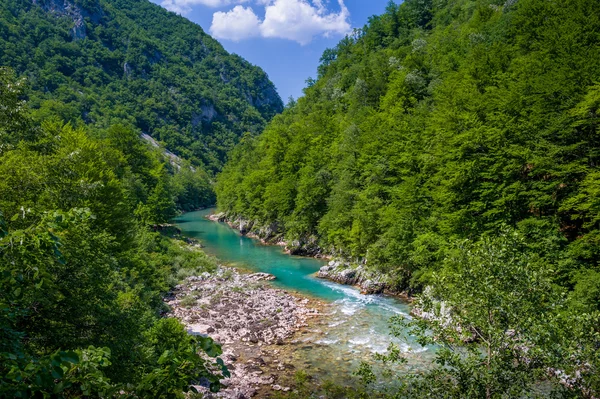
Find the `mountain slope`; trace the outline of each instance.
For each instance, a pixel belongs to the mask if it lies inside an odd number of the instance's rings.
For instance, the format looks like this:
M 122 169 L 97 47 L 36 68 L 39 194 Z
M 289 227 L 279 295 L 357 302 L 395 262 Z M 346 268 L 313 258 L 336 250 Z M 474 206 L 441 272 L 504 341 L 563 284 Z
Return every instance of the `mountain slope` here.
M 413 320 L 398 316 L 391 321 L 399 338 L 415 335 L 419 343 L 436 345 L 435 363 L 430 370 L 399 373 L 388 397 L 407 398 L 599 397 L 600 277 L 600 143 L 599 139 L 600 83 L 600 2 L 596 0 L 405 0 L 399 7 L 391 1 L 385 14 L 371 19 L 368 25 L 323 54 L 318 81 L 310 81 L 304 96 L 275 118 L 258 138 L 244 137 L 219 176 L 216 188 L 219 208 L 243 230 L 274 241 L 285 240 L 293 253 L 328 254 L 337 258 L 317 274 L 348 284 L 360 284 L 365 291 L 376 293 L 388 289 L 416 294 Z M 396 362 L 407 356 L 401 348 L 390 346 L 383 360 Z M 358 373 L 373 385 L 376 377 L 366 365 Z
M 579 291 L 585 303 L 597 307 L 600 282 L 595 271 L 600 260 L 597 192 L 599 152 L 597 112 L 600 104 L 600 20 L 595 10 L 600 4 L 594 0 L 561 2 L 536 0 L 502 1 L 448 1 L 408 0 L 400 6 L 390 5 L 384 15 L 372 18 L 367 26 L 324 53 L 318 79 L 305 90 L 306 96 L 274 119 L 259 138 L 244 140 L 221 175 L 217 191 L 219 207 L 234 218 L 239 217 L 255 222 L 255 228 L 285 236 L 299 245 L 318 245 L 327 252 L 366 263 L 369 269 L 392 276 L 398 289 L 420 289 L 441 266 L 451 241 L 497 234 L 506 224 L 524 233 L 537 252 L 556 268 L 556 282 Z
M 164 143 L 170 151 L 210 170 L 219 170 L 227 152 L 244 132 L 259 132 L 270 118 L 283 109 L 282 102 L 265 73 L 236 55 L 229 54 L 197 25 L 145 0 L 91 0 L 78 1 L 64 0 L 0 0 L 0 65 L 12 67 L 19 75 L 27 77 L 30 88 L 28 93 L 30 107 L 39 109 L 40 118 L 55 114 L 67 121 L 82 121 L 98 129 L 126 121 L 143 132 Z

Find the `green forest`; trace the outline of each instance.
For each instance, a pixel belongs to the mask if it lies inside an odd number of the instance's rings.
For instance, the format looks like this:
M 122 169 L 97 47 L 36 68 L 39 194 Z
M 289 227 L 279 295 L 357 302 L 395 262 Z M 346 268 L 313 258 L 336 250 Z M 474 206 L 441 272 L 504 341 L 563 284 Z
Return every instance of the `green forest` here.
M 175 230 L 158 231 L 178 213 L 215 203 L 211 179 L 243 132 L 258 132 L 283 105 L 265 73 L 237 56 L 229 54 L 195 24 L 146 1 L 78 1 L 74 2 L 7 0 L 0 3 L 0 259 L 0 398 L 54 397 L 182 397 L 192 382 L 202 381 L 213 390 L 220 389 L 219 379 L 229 374 L 219 356 L 221 349 L 211 338 L 191 337 L 176 319 L 160 317 L 167 310 L 162 297 L 183 278 L 215 270 L 217 261 L 182 241 L 170 239 Z M 139 137 L 143 132 L 161 143 L 157 149 Z M 165 150 L 180 156 L 174 160 Z
M 242 219 L 271 242 L 284 240 L 295 253 L 326 256 L 384 279 L 391 291 L 411 298 L 415 316 L 390 319 L 392 336 L 415 337 L 420 344 L 435 347 L 435 360 L 426 371 L 393 375 L 393 365 L 408 361 L 395 344 L 373 359 L 389 368 L 390 385 L 383 386 L 369 363 L 361 363 L 351 388 L 319 383 L 303 370 L 297 370 L 294 390 L 269 394 L 274 398 L 599 398 L 600 391 L 600 135 L 600 0 L 421 0 L 391 1 L 384 12 L 322 54 L 317 79 L 308 78 L 303 96 L 285 106 L 263 70 L 228 52 L 196 24 L 145 0 L 0 0 L 0 398 L 196 398 L 194 384 L 219 392 L 230 373 L 221 357 L 223 347 L 208 336 L 188 334 L 183 323 L 166 315 L 165 297 L 186 278 L 217 271 L 220 261 L 183 239 L 171 222 L 179 213 L 216 205 L 230 223 Z
M 276 224 L 286 239 L 309 243 L 314 239 L 326 253 L 362 261 L 375 270 L 396 276 L 398 288 L 418 291 L 428 284 L 455 241 L 495 236 L 504 228 L 514 229 L 554 269 L 556 283 L 569 289 L 578 305 L 588 310 L 600 310 L 598 169 L 598 111 L 600 107 L 600 15 L 592 11 L 600 4 L 593 1 L 562 2 L 529 0 L 497 5 L 494 1 L 437 2 L 422 0 L 390 5 L 386 14 L 372 18 L 368 25 L 323 54 L 318 80 L 309 82 L 305 95 L 276 117 L 259 137 L 245 136 L 219 177 L 217 186 L 218 206 L 234 217 L 241 216 L 262 225 Z
M 246 136 L 233 152 L 216 185 L 218 205 L 232 221 L 240 218 L 297 247 L 360 264 L 374 275 L 385 275 L 396 290 L 420 296 L 421 305 L 439 318 L 413 326 L 426 341 L 444 346 L 438 357 L 440 367 L 431 374 L 406 385 L 406 397 L 523 397 L 533 395 L 532 380 L 550 380 L 548 370 L 562 368 L 581 375 L 578 392 L 564 395 L 595 397 L 599 391 L 600 237 L 599 176 L 600 44 L 600 2 L 593 0 L 506 0 L 407 0 L 400 5 L 390 2 L 386 12 L 323 53 L 317 79 L 309 79 L 303 96 L 275 117 L 260 136 Z M 455 323 L 469 329 L 486 348 L 460 345 L 460 335 L 443 323 L 439 301 L 451 306 Z M 517 345 L 540 351 L 525 363 Z
M 83 127 L 76 127 L 55 117 L 36 122 L 22 99 L 25 83 L 10 70 L 0 69 L 0 243 L 0 397 L 114 397 L 177 397 L 188 388 L 191 376 L 209 378 L 214 389 L 218 389 L 222 360 L 208 360 L 222 351 L 210 338 L 193 338 L 177 320 L 159 317 L 166 310 L 161 297 L 182 277 L 216 269 L 216 261 L 148 227 L 169 220 L 176 212 L 175 196 L 183 191 L 180 174 L 173 171 L 161 152 L 143 143 L 133 129 L 115 124 L 96 137 Z M 207 354 L 204 358 L 197 355 L 199 350 Z
M 90 131 L 102 130 L 116 123 L 129 125 L 163 143 L 167 149 L 211 173 L 220 169 L 227 153 L 245 132 L 258 133 L 269 119 L 283 108 L 281 100 L 265 73 L 238 56 L 227 53 L 219 43 L 203 32 L 200 26 L 144 0 L 77 1 L 67 2 L 56 0 L 1 0 L 0 5 L 0 65 L 10 67 L 27 80 L 29 89 L 26 93 L 29 106 L 38 118 L 56 116 L 75 125 L 86 124 Z

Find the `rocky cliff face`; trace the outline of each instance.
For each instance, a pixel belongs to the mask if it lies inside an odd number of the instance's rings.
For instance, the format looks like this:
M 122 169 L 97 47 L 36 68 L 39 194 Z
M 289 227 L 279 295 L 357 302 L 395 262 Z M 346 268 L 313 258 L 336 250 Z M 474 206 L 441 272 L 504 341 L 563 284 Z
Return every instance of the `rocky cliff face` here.
M 93 23 L 98 24 L 103 15 L 103 11 L 99 3 L 95 6 L 87 9 L 78 4 L 73 1 L 65 0 L 32 0 L 33 4 L 40 6 L 45 11 L 57 17 L 67 17 L 73 21 L 73 27 L 71 30 L 71 37 L 75 40 L 79 40 L 84 39 L 87 35 L 86 27 L 84 18 L 88 18 Z

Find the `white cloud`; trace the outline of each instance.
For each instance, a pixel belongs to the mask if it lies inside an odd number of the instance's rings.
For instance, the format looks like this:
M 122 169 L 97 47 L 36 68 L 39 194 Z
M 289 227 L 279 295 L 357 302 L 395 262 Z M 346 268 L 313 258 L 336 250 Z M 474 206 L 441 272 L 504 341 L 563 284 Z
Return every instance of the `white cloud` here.
M 180 14 L 185 14 L 191 11 L 191 7 L 195 5 L 202 5 L 216 8 L 237 5 L 228 12 L 219 11 L 214 13 L 210 33 L 217 38 L 238 41 L 252 37 L 261 36 L 267 38 L 280 38 L 295 41 L 303 45 L 310 43 L 315 36 L 322 35 L 326 37 L 333 35 L 342 36 L 350 32 L 349 18 L 350 14 L 343 0 L 337 0 L 339 7 L 339 12 L 329 11 L 326 5 L 331 0 L 162 0 L 161 6 Z M 264 18 L 262 21 L 250 6 L 244 7 L 239 4 L 251 2 L 264 9 Z
M 339 13 L 328 12 L 321 0 L 313 0 L 312 4 L 305 0 L 275 0 L 267 5 L 265 11 L 265 17 L 260 26 L 261 36 L 271 38 L 282 38 L 296 41 L 303 45 L 307 44 L 317 35 L 329 36 L 333 34 L 344 35 L 350 31 L 349 12 L 342 0 L 338 0 L 340 8 Z
M 239 41 L 246 38 L 257 36 L 260 34 L 260 23 L 259 19 L 250 7 L 245 7 L 238 5 L 228 12 L 218 12 L 214 13 L 210 32 L 216 39 L 226 39 L 234 41 Z
M 257 4 L 265 6 L 265 16 L 262 22 L 250 7 L 237 6 L 229 12 L 216 12 L 213 16 L 213 20 L 210 31 L 216 38 L 237 41 L 259 35 L 266 38 L 281 38 L 295 41 L 303 45 L 308 44 L 316 35 L 323 35 L 327 37 L 333 34 L 344 35 L 350 31 L 349 12 L 342 0 L 338 0 L 340 12 L 328 12 L 322 0 L 315 0 L 311 3 L 307 0 L 256 0 Z M 198 0 L 164 0 L 168 1 L 200 1 Z
M 164 0 L 160 3 L 164 8 L 182 15 L 190 12 L 192 6 L 197 5 L 202 5 L 214 8 L 223 7 L 228 6 L 234 4 L 239 4 L 248 2 L 250 0 Z

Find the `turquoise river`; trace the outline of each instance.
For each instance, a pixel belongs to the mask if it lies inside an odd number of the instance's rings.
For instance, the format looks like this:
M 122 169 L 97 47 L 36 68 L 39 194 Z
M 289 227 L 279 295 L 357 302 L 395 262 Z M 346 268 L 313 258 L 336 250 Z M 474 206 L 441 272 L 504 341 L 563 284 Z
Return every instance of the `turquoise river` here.
M 212 210 L 185 213 L 175 221 L 184 235 L 200 240 L 206 253 L 216 257 L 224 264 L 276 275 L 276 280 L 272 282 L 277 287 L 319 300 L 326 304 L 322 317 L 310 325 L 309 329 L 294 337 L 294 355 L 297 364 L 332 380 L 341 381 L 356 369 L 361 361 L 371 361 L 374 353 L 385 353 L 390 342 L 396 343 L 409 359 L 408 363 L 400 367 L 401 372 L 412 372 L 420 370 L 431 361 L 432 350 L 420 346 L 409 337 L 400 340 L 390 335 L 389 319 L 393 316 L 409 317 L 410 305 L 390 296 L 362 295 L 356 288 L 318 279 L 314 275 L 325 262 L 319 259 L 291 256 L 285 253 L 281 247 L 264 245 L 257 240 L 243 236 L 226 224 L 214 222 L 205 218 Z

